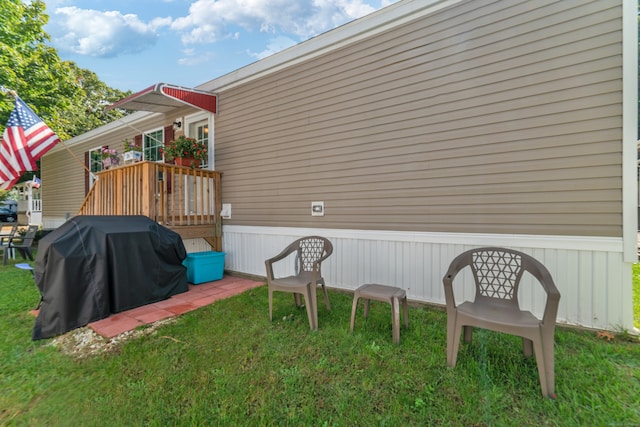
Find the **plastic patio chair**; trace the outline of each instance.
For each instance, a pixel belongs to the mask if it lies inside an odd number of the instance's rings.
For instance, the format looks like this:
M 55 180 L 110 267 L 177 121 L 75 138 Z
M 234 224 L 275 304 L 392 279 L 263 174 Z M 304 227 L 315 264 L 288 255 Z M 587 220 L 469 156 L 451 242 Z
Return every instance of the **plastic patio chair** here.
M 0 229 L 0 248 L 3 252 L 3 264 L 6 266 L 9 255 L 13 253 L 13 249 L 9 248 L 9 244 L 12 238 L 16 235 L 17 229 L 17 223 L 3 223 Z
M 273 291 L 289 292 L 294 294 L 294 300 L 297 307 L 303 305 L 300 296 L 304 296 L 306 309 L 311 331 L 318 328 L 316 286 L 321 285 L 324 292 L 325 302 L 327 310 L 331 310 L 328 294 L 325 286 L 325 282 L 321 272 L 321 263 L 332 254 L 333 246 L 328 239 L 317 236 L 308 236 L 295 241 L 288 246 L 279 254 L 265 261 L 269 298 L 269 316 L 272 321 Z M 280 278 L 274 278 L 273 264 L 287 257 L 295 252 L 295 271 L 293 275 Z
M 38 225 L 30 225 L 24 235 L 16 234 L 9 240 L 8 247 L 10 249 L 17 249 L 20 253 L 23 259 L 28 259 L 33 262 L 34 260 L 31 249 L 34 240 L 39 227 Z
M 524 356 L 529 357 L 535 352 L 542 394 L 547 397 L 555 398 L 554 385 L 554 338 L 555 324 L 560 295 L 548 270 L 540 262 L 528 255 L 514 250 L 492 247 L 469 250 L 457 256 L 452 262 L 443 280 L 444 284 L 447 312 L 447 365 L 455 368 L 461 332 L 464 327 L 464 342 L 471 342 L 473 326 L 522 337 Z M 518 299 L 518 291 L 521 279 L 525 270 L 537 279 L 547 294 L 546 303 L 542 319 L 537 318 L 531 312 L 520 310 Z M 468 301 L 456 306 L 453 290 L 453 282 L 457 274 L 466 267 L 470 267 L 474 277 L 476 294 L 473 302 Z

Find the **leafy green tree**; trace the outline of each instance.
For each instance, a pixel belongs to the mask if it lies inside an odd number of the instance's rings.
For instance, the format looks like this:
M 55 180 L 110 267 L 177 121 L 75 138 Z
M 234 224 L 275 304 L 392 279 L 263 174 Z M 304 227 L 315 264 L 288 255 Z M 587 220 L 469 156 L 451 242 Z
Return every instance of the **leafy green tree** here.
M 96 74 L 90 70 L 79 68 L 74 62 L 67 62 L 71 73 L 80 91 L 80 100 L 67 108 L 64 112 L 66 117 L 59 119 L 65 121 L 64 129 L 71 135 L 78 135 L 124 116 L 126 114 L 120 109 L 116 109 L 105 111 L 107 107 L 117 101 L 131 94 L 131 92 L 126 92 L 116 89 L 110 87 L 100 80 Z
M 45 44 L 49 37 L 42 29 L 49 17 L 44 13 L 45 4 L 39 0 L 24 4 L 21 0 L 3 0 L 0 4 L 0 84 L 17 92 L 26 103 L 63 139 L 70 136 L 58 120 L 64 111 L 80 99 L 81 94 L 71 76 L 69 64 L 62 62 L 55 49 Z M 0 99 L 0 123 L 2 130 L 13 107 L 13 98 L 6 95 Z
M 91 71 L 79 68 L 75 63 L 61 60 L 55 49 L 47 45 L 50 38 L 43 28 L 49 19 L 45 12 L 45 3 L 40 0 L 25 3 L 21 0 L 1 0 L 0 5 L 0 85 L 17 92 L 20 96 L 62 140 L 78 135 L 115 119 L 126 114 L 120 110 L 105 112 L 105 107 L 130 93 L 108 87 Z M 0 131 L 3 131 L 9 115 L 13 108 L 13 97 L 6 95 L 0 95 Z
M 0 0 L 0 86 L 6 89 L 15 91 L 54 132 L 63 140 L 78 135 L 124 116 L 126 112 L 119 110 L 105 111 L 107 106 L 131 93 L 107 87 L 92 71 L 80 68 L 73 62 L 61 60 L 55 49 L 47 44 L 51 37 L 42 29 L 49 19 L 45 12 L 45 2 L 37 0 L 26 3 L 21 0 Z M 0 135 L 4 131 L 5 125 L 14 106 L 13 97 L 8 94 L 0 93 Z M 28 172 L 21 181 L 32 175 Z

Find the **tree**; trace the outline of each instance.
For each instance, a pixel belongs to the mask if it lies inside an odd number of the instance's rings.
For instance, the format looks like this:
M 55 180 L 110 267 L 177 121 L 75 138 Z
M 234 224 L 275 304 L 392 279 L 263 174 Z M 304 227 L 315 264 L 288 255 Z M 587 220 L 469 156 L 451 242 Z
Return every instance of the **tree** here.
M 79 68 L 74 62 L 60 60 L 56 50 L 45 43 L 51 38 L 43 29 L 48 20 L 43 0 L 35 0 L 30 3 L 25 3 L 21 0 L 3 0 L 0 4 L 0 85 L 16 91 L 20 96 L 47 124 L 63 140 L 78 135 L 124 115 L 124 112 L 117 110 L 105 112 L 105 107 L 130 93 L 110 88 L 91 71 Z M 13 107 L 13 99 L 9 96 L 0 96 L 0 131 L 4 131 L 4 126 Z
M 105 111 L 106 107 L 131 93 L 110 88 L 91 71 L 79 68 L 75 63 L 61 60 L 55 49 L 47 45 L 51 37 L 42 29 L 48 20 L 45 10 L 45 3 L 40 0 L 34 0 L 27 4 L 20 0 L 1 0 L 0 5 L 0 85 L 7 89 L 14 90 L 55 133 L 63 140 L 78 135 L 114 120 L 127 114 L 121 110 Z M 4 131 L 5 125 L 14 106 L 13 97 L 0 93 L 0 134 Z
M 69 65 L 61 61 L 55 49 L 45 44 L 49 37 L 42 29 L 49 17 L 44 14 L 45 4 L 39 0 L 26 4 L 19 0 L 4 0 L 0 5 L 0 74 L 0 84 L 17 92 L 26 103 L 63 139 L 70 136 L 57 120 L 67 108 L 79 100 L 80 93 L 76 84 L 71 78 Z M 0 123 L 2 130 L 13 107 L 13 98 L 4 95 L 0 101 Z
M 89 70 L 80 68 L 74 62 L 66 62 L 81 94 L 79 102 L 68 107 L 65 111 L 65 117 L 60 119 L 65 121 L 64 129 L 71 135 L 78 135 L 124 116 L 126 114 L 120 109 L 116 109 L 105 111 L 107 107 L 117 101 L 131 94 L 131 92 L 124 92 L 120 90 L 111 88 L 101 81 L 95 73 Z

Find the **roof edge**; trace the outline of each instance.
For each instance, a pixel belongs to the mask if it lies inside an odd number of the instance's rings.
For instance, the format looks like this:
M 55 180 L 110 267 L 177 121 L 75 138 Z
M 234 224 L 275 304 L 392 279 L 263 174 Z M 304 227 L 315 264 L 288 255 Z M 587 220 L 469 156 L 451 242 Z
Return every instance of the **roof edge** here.
M 417 18 L 430 14 L 458 3 L 464 0 L 406 0 L 398 2 L 324 33 L 290 47 L 284 50 L 195 87 L 198 89 L 217 93 L 233 87 L 268 75 L 295 64 L 300 63 L 371 36 L 404 24 Z

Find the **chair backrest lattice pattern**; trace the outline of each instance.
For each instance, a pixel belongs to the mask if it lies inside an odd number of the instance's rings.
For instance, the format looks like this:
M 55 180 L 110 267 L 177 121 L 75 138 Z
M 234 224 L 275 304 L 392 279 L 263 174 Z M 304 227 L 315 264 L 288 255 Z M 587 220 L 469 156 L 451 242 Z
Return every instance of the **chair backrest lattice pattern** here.
M 506 300 L 513 300 L 517 298 L 517 290 L 519 282 L 523 272 L 522 257 L 516 253 L 496 250 L 482 251 L 474 253 L 472 257 L 472 268 L 476 281 L 476 286 L 480 295 L 484 297 Z
M 304 239 L 299 242 L 299 247 L 298 256 L 302 272 L 303 270 L 308 272 L 313 270 L 313 266 L 315 262 L 322 258 L 325 253 L 325 241 L 317 238 L 311 238 L 307 239 Z

